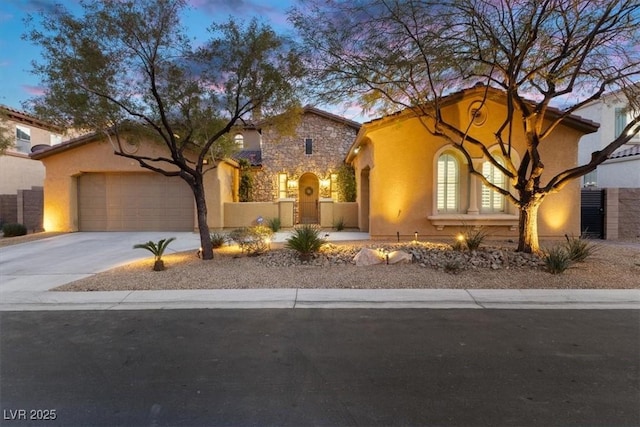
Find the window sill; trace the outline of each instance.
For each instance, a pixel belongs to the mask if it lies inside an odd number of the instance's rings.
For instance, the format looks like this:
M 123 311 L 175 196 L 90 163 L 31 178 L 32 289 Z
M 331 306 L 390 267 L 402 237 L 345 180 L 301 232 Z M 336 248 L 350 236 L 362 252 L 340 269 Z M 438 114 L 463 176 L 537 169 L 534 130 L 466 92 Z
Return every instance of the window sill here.
M 488 226 L 508 226 L 510 231 L 514 231 L 518 228 L 519 215 L 505 214 L 438 214 L 427 217 L 439 232 L 448 226 L 471 226 L 475 227 Z

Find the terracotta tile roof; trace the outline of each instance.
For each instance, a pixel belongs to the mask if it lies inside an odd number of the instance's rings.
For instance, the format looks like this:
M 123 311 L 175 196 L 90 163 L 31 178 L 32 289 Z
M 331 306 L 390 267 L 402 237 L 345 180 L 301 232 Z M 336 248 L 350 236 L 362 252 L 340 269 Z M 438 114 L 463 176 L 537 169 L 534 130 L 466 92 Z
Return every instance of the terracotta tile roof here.
M 57 133 L 62 133 L 63 129 L 58 126 L 40 119 L 23 111 L 18 110 L 4 105 L 0 105 L 0 111 L 5 113 L 4 114 L 11 120 L 23 123 L 37 127 Z

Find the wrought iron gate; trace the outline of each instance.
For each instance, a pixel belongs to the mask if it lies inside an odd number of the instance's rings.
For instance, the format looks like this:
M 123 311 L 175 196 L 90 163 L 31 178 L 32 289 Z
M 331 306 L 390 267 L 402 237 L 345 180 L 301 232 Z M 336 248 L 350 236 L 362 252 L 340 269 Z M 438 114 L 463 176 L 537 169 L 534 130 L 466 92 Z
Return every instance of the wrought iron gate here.
M 593 238 L 604 239 L 605 198 L 605 190 L 599 190 L 583 189 L 581 193 L 581 231 L 583 236 L 587 236 Z

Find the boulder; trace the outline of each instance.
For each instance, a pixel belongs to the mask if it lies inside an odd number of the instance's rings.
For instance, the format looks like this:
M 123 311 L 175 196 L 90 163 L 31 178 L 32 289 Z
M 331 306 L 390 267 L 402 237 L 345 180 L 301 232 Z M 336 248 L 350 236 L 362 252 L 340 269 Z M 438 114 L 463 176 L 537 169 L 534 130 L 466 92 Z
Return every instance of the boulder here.
M 363 248 L 355 255 L 354 259 L 356 266 L 367 266 L 379 264 L 385 262 L 384 255 L 380 252 L 376 250 L 367 248 Z
M 408 264 L 412 263 L 413 255 L 401 250 L 396 251 L 389 252 L 388 259 L 388 264 Z

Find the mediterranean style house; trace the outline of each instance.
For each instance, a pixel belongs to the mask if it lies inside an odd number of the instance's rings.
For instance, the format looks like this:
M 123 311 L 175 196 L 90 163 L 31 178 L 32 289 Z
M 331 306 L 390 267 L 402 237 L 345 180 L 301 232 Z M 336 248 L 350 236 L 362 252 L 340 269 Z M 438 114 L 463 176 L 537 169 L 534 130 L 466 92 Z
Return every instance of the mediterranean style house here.
M 602 149 L 621 134 L 631 117 L 638 114 L 630 108 L 628 98 L 620 91 L 615 91 L 604 95 L 601 99 L 591 102 L 575 112 L 583 117 L 601 124 L 598 132 L 586 136 L 580 141 L 578 161 L 580 165 L 588 162 L 592 152 Z M 640 133 L 637 133 L 629 142 L 614 152 L 607 161 L 598 166 L 597 170 L 583 177 L 583 187 L 612 188 L 640 188 Z
M 462 227 L 475 226 L 487 227 L 491 236 L 510 238 L 517 236 L 519 213 L 502 195 L 489 189 L 467 171 L 467 159 L 444 138 L 430 134 L 410 110 L 398 113 L 363 124 L 345 159 L 355 168 L 358 194 L 358 225 L 361 230 L 370 232 L 372 238 L 392 238 L 398 235 L 449 238 Z M 495 132 L 503 122 L 506 112 L 504 93 L 496 89 L 490 89 L 484 106 L 485 87 L 474 87 L 448 96 L 442 102 L 442 114 L 447 122 L 463 130 L 469 129 L 469 135 L 481 141 L 493 141 Z M 597 131 L 597 124 L 571 115 L 544 141 L 541 151 L 545 164 L 543 181 L 576 164 L 580 137 Z M 559 193 L 548 196 L 540 208 L 538 215 L 539 237 L 560 237 L 566 234 L 580 235 L 580 184 L 577 180 L 568 185 Z M 509 185 L 495 167 L 484 159 L 478 149 L 470 153 L 474 167 L 495 183 L 502 186 Z M 523 140 L 516 135 L 512 156 L 517 165 L 525 152 Z M 497 151 L 499 146 L 487 146 L 490 151 Z M 559 112 L 549 111 L 552 116 Z
M 414 237 L 416 233 L 422 238 L 449 238 L 464 226 L 485 226 L 493 237 L 516 238 L 519 213 L 505 198 L 483 186 L 480 180 L 468 173 L 464 156 L 444 139 L 428 132 L 417 117 L 408 110 L 360 124 L 307 105 L 292 130 L 284 132 L 266 122 L 238 128 L 230 135 L 238 148 L 234 159 L 222 160 L 205 178 L 209 226 L 213 229 L 226 229 L 252 225 L 271 218 L 280 218 L 283 228 L 302 223 L 312 223 L 329 228 L 339 220 L 346 226 L 369 232 L 372 238 Z M 45 229 L 52 231 L 141 230 L 169 231 L 194 229 L 196 225 L 193 194 L 180 178 L 170 178 L 142 169 L 135 161 L 114 155 L 112 145 L 100 135 L 86 135 L 32 154 L 32 159 L 41 160 L 46 168 L 45 193 Z M 504 93 L 491 88 L 484 105 L 485 89 L 476 87 L 451 94 L 444 100 L 442 113 L 447 120 L 480 140 L 491 140 L 506 111 Z M 580 235 L 580 183 L 577 179 L 558 193 L 547 196 L 538 213 L 539 236 L 543 238 Z M 545 164 L 544 180 L 577 163 L 579 139 L 598 130 L 597 124 L 571 115 L 555 128 L 542 147 Z M 357 191 L 357 202 L 340 201 L 337 189 L 338 171 L 346 163 L 354 168 Z M 239 202 L 240 158 L 250 163 L 253 186 L 248 202 Z M 473 151 L 470 158 L 475 167 L 496 183 L 508 185 L 497 169 L 483 159 L 479 151 Z M 159 155 L 164 148 L 155 144 L 139 144 L 132 148 L 151 157 Z M 516 164 L 524 153 L 523 139 L 516 135 L 513 156 Z

